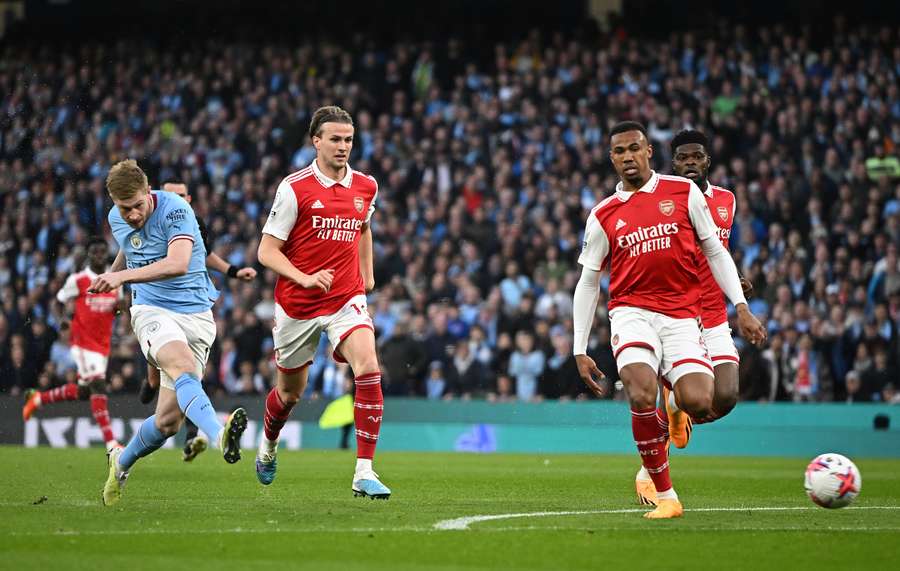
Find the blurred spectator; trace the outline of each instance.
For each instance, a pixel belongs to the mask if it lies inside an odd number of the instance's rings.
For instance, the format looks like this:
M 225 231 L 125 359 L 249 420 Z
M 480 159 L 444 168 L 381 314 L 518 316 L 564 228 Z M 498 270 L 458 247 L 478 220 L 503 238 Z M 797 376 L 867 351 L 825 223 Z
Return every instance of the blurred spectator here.
M 515 350 L 510 356 L 508 372 L 515 380 L 515 391 L 517 399 L 521 401 L 532 401 L 538 397 L 538 381 L 545 369 L 545 358 L 544 353 L 534 347 L 534 336 L 529 332 L 520 330 L 515 339 Z
M 514 339 L 523 331 L 552 364 L 536 375 L 533 396 L 570 396 L 555 330 L 571 336 L 571 294 L 576 279 L 580 234 L 591 207 L 611 193 L 617 181 L 608 159 L 606 135 L 611 124 L 626 118 L 644 121 L 658 150 L 652 167 L 668 170 L 667 142 L 687 126 L 704 129 L 711 138 L 712 182 L 733 189 L 738 203 L 731 243 L 735 258 L 757 290 L 750 306 L 770 327 L 771 346 L 761 352 L 741 342 L 741 395 L 758 400 L 842 400 L 850 393 L 850 375 L 893 375 L 900 361 L 897 327 L 900 316 L 900 84 L 900 29 L 880 22 L 850 26 L 840 18 L 793 30 L 785 24 L 704 29 L 702 45 L 694 32 L 676 32 L 659 39 L 601 33 L 587 37 L 533 34 L 511 43 L 488 37 L 469 47 L 479 58 L 451 57 L 449 46 L 399 40 L 382 46 L 363 31 L 350 47 L 305 40 L 293 46 L 212 39 L 202 44 L 81 41 L 74 51 L 37 49 L 28 43 L 6 43 L 0 80 L 0 368 L 0 391 L 34 385 L 39 372 L 56 384 L 67 371 L 51 354 L 66 312 L 53 298 L 66 274 L 80 265 L 87 235 L 109 234 L 105 219 L 110 205 L 102 183 L 110 164 L 125 156 L 138 157 L 155 187 L 174 179 L 190 185 L 198 215 L 209 223 L 215 250 L 231 263 L 253 264 L 258 238 L 280 178 L 309 164 L 316 152 L 304 135 L 312 108 L 339 103 L 355 116 L 356 139 L 350 163 L 379 180 L 379 202 L 373 220 L 377 288 L 371 297 L 388 394 L 426 394 L 427 363 L 440 360 L 450 393 L 477 396 L 489 387 L 500 401 L 519 391 L 519 375 L 509 379 Z M 265 271 L 254 285 L 225 282 L 214 276 L 223 292 L 213 309 L 220 331 L 205 383 L 235 387 L 239 377 L 270 385 L 274 273 Z M 131 390 L 144 367 L 125 312 L 116 327 L 110 369 L 115 390 Z M 603 306 L 589 346 L 601 369 L 616 382 Z M 312 393 L 331 357 L 323 348 L 310 371 Z M 887 354 L 887 370 L 872 362 L 880 350 Z M 404 319 L 409 337 L 393 343 Z

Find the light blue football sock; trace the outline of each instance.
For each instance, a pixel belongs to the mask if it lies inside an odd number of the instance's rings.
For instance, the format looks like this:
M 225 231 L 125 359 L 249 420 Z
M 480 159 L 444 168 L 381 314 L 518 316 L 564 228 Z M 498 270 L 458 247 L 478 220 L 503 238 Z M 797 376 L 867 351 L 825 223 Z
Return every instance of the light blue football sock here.
M 145 457 L 156 450 L 161 447 L 167 438 L 159 431 L 155 425 L 155 414 L 146 419 L 141 425 L 138 431 L 132 438 L 119 457 L 119 466 L 124 470 L 129 470 L 139 458 Z
M 219 421 L 215 411 L 198 378 L 192 374 L 184 373 L 175 382 L 176 395 L 179 406 L 184 414 L 188 418 L 214 440 L 213 445 L 218 446 L 218 438 L 223 426 Z

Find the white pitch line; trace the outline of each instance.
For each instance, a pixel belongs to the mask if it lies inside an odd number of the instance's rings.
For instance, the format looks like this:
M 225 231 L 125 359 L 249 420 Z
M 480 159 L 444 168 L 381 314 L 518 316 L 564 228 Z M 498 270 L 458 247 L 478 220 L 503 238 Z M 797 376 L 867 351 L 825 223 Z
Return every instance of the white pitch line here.
M 586 511 L 550 511 L 519 513 L 498 514 L 469 516 L 439 521 L 432 528 L 439 531 L 469 530 L 471 524 L 489 521 L 520 518 L 560 516 L 609 514 L 644 513 L 648 509 L 632 508 L 627 509 L 590 510 Z M 784 507 L 744 507 L 696 508 L 684 511 L 689 512 L 750 512 L 773 511 L 799 511 L 818 510 L 823 508 L 811 506 L 786 506 Z M 858 506 L 844 509 L 875 510 L 899 510 L 900 506 Z

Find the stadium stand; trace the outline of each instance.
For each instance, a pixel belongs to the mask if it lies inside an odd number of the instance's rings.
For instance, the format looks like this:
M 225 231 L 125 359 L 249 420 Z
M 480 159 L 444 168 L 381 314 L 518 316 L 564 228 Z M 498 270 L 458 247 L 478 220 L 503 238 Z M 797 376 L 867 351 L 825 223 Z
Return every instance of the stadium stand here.
M 86 41 L 66 52 L 14 41 L 3 46 L 0 78 L 0 391 L 15 393 L 73 379 L 63 308 L 53 298 L 68 273 L 81 266 L 86 238 L 97 231 L 109 237 L 104 177 L 113 161 L 134 156 L 148 173 L 155 189 L 172 180 L 189 184 L 196 212 L 209 224 L 217 252 L 234 265 L 254 264 L 259 236 L 279 179 L 311 162 L 315 154 L 305 135 L 310 113 L 321 104 L 339 104 L 352 113 L 357 125 L 352 167 L 374 175 L 381 186 L 375 220 L 377 290 L 372 301 L 387 394 L 500 399 L 588 398 L 571 358 L 571 299 L 584 220 L 590 208 L 610 192 L 616 181 L 607 157 L 608 127 L 627 118 L 645 122 L 655 146 L 655 169 L 669 172 L 669 139 L 685 126 L 703 129 L 712 136 L 712 182 L 733 189 L 739 202 L 731 242 L 737 265 L 756 287 L 752 309 L 767 320 L 771 341 L 764 351 L 741 343 L 741 398 L 757 400 L 896 400 L 900 298 L 900 28 L 880 24 L 853 26 L 837 17 L 826 35 L 774 25 L 719 27 L 715 33 L 675 32 L 659 39 L 643 38 L 621 26 L 582 37 L 536 30 L 523 38 L 482 43 L 482 57 L 471 57 L 472 46 L 456 38 L 443 43 L 398 40 L 384 46 L 359 36 L 349 45 L 317 41 L 275 42 L 211 39 L 188 44 L 130 40 Z M 262 393 L 272 380 L 273 274 L 264 271 L 255 284 L 219 281 L 223 294 L 214 309 L 220 329 L 205 381 L 229 393 Z M 115 328 L 110 376 L 115 391 L 136 391 L 145 367 L 124 314 Z M 324 345 L 313 371 L 311 391 L 340 392 L 345 369 L 327 361 Z M 611 384 L 616 380 L 604 308 L 600 310 L 591 350 Z

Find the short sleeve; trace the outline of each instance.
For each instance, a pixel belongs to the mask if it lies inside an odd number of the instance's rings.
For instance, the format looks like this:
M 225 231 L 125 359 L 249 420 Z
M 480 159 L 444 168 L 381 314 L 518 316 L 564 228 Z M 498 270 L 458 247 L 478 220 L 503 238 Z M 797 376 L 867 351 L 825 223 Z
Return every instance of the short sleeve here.
M 262 231 L 265 234 L 271 235 L 281 240 L 286 240 L 293 229 L 298 216 L 298 207 L 296 195 L 289 183 L 282 181 L 279 185 L 276 191 L 276 195 L 267 221 Z
M 583 246 L 582 251 L 577 262 L 585 267 L 595 271 L 600 271 L 604 264 L 609 251 L 609 241 L 605 231 L 597 218 L 595 209 L 591 213 L 587 221 L 584 233 Z
M 62 288 L 58 292 L 56 297 L 59 302 L 65 303 L 78 297 L 79 291 L 75 274 L 70 274 L 66 280 Z
M 168 244 L 172 244 L 176 240 L 186 239 L 194 242 L 197 227 L 196 218 L 188 203 L 176 195 L 171 194 L 168 197 L 166 212 L 161 222 L 162 228 L 165 234 Z
M 369 206 L 366 216 L 365 220 L 366 224 L 369 224 L 372 216 L 375 210 L 375 206 L 378 195 L 378 191 L 377 182 L 376 183 L 376 189 Z
M 706 200 L 702 192 L 696 184 L 691 181 L 688 199 L 688 205 L 689 217 L 692 225 L 699 240 L 702 241 L 717 234 L 717 226 L 713 220 Z

